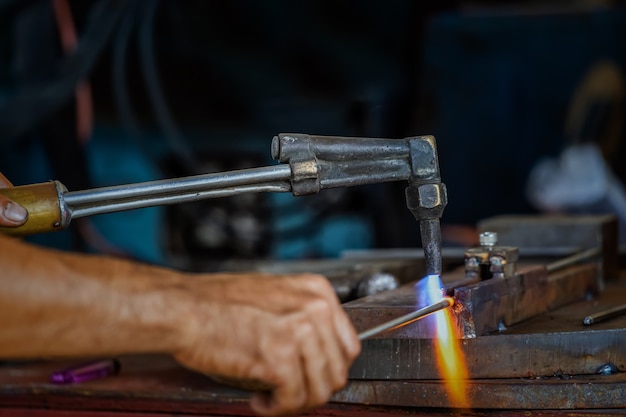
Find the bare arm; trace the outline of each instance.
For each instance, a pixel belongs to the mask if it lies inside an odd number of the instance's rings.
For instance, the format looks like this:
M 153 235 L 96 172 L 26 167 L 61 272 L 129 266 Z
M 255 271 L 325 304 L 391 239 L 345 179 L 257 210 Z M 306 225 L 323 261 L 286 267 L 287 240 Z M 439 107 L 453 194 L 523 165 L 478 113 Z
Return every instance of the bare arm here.
M 200 372 L 230 378 L 262 381 L 275 388 L 269 395 L 255 394 L 250 404 L 258 414 L 277 415 L 299 411 L 322 404 L 346 382 L 348 367 L 359 352 L 360 346 L 354 330 L 326 280 L 316 275 L 275 276 L 256 274 L 214 274 L 192 275 L 108 257 L 67 253 L 41 248 L 0 235 L 0 327 L 0 358 L 19 358 L 74 356 L 93 356 L 156 352 L 171 354 L 184 365 Z

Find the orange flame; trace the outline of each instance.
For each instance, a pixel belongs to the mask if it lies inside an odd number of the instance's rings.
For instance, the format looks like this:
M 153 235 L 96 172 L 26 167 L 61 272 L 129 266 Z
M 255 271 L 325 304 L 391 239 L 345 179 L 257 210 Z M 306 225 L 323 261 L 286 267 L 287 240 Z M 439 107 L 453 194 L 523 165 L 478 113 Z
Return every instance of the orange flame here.
M 461 349 L 460 341 L 454 325 L 454 318 L 450 309 L 445 309 L 434 314 L 436 326 L 436 333 L 435 344 L 437 359 L 437 363 L 441 376 L 445 380 L 451 406 L 462 408 L 471 408 L 466 394 L 468 374 L 464 353 Z M 442 284 L 439 276 L 427 276 L 427 295 L 431 302 L 441 298 L 441 292 Z
M 469 402 L 466 395 L 466 382 L 468 378 L 468 374 L 464 355 L 460 345 L 460 340 L 457 336 L 453 325 L 453 318 L 450 309 L 446 309 L 436 313 L 437 330 L 436 345 L 438 365 L 441 374 L 446 383 L 451 405 L 462 408 L 469 408 Z

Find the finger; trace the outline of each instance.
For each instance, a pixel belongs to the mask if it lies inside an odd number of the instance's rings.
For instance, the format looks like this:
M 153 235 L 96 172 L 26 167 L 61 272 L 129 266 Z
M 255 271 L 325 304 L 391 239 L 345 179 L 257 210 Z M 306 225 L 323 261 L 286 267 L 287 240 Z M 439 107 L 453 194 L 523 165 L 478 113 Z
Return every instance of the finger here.
M 325 298 L 333 308 L 334 324 L 336 335 L 342 341 L 341 345 L 344 352 L 345 358 L 351 362 L 359 355 L 361 348 L 361 344 L 354 328 L 349 318 L 343 309 L 335 292 L 327 279 L 322 276 L 310 274 L 308 282 L 308 289 L 316 294 Z
M 361 343 L 354 327 L 349 317 L 341 305 L 337 304 L 335 308 L 334 321 L 334 329 L 338 338 L 341 340 L 341 344 L 346 360 L 350 363 L 361 353 Z
M 262 416 L 278 416 L 296 412 L 304 407 L 307 399 L 306 395 L 306 385 L 299 343 L 294 342 L 292 343 L 285 343 L 274 348 L 274 377 L 269 381 L 275 388 L 269 393 L 256 393 L 251 397 L 250 405 L 254 412 Z
M 0 172 L 0 188 L 12 187 L 13 186 L 11 182 Z
M 350 360 L 345 350 L 342 338 L 337 332 L 335 326 L 335 321 L 336 309 L 334 305 L 321 300 L 309 306 L 309 314 L 312 314 L 311 319 L 315 326 L 320 342 L 321 358 L 325 358 L 326 372 L 325 380 L 330 384 L 330 390 L 333 392 L 339 389 L 345 385 L 347 378 L 347 372 Z
M 303 326 L 300 335 L 303 365 L 305 371 L 306 391 L 306 398 L 305 407 L 310 408 L 321 405 L 327 402 L 333 392 L 334 379 L 331 370 L 332 364 L 322 336 L 319 331 L 320 329 L 313 321 Z
M 0 194 L 0 225 L 3 226 L 13 227 L 22 225 L 26 221 L 28 217 L 28 213 L 26 209 L 16 203 L 12 201 Z

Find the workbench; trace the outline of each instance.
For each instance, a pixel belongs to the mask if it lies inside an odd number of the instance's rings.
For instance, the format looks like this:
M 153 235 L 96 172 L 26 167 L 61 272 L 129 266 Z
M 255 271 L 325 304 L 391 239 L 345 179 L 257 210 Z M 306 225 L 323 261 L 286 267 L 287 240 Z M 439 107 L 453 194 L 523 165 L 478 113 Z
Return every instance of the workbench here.
M 76 361 L 39 361 L 4 363 L 0 368 L 0 416 L 31 417 L 100 417 L 106 415 L 125 417 L 187 416 L 253 416 L 246 403 L 250 393 L 214 382 L 211 378 L 185 369 L 167 356 L 151 355 L 120 357 L 121 372 L 115 376 L 73 385 L 55 385 L 47 381 L 51 372 L 78 362 Z M 329 404 L 305 414 L 311 416 L 453 416 L 564 417 L 624 415 L 626 405 L 626 373 L 622 373 L 625 363 L 615 363 L 621 371 L 610 375 L 577 375 L 557 374 L 550 377 L 480 379 L 470 381 L 468 396 L 472 404 L 481 404 L 480 409 L 458 410 L 437 406 L 446 399 L 445 388 L 441 380 L 351 380 L 346 388 L 335 395 Z M 533 329 L 541 328 L 552 333 L 551 339 L 560 338 L 564 351 L 568 351 L 568 333 L 582 331 L 595 332 L 594 339 L 601 333 L 626 347 L 626 317 L 619 317 L 590 328 L 570 328 L 581 314 L 626 296 L 626 284 L 621 280 L 609 284 L 604 292 L 594 300 L 582 301 L 534 318 L 511 330 L 513 336 L 532 335 Z M 581 352 L 580 360 L 592 361 L 594 355 L 603 355 L 603 352 Z M 529 409 L 523 404 L 543 404 L 535 409 Z M 415 406 L 406 406 L 406 400 L 415 398 Z M 395 398 L 400 400 L 396 406 L 389 402 Z
M 1 389 L 0 396 L 0 416 L 61 417 L 99 417 L 105 415 L 113 415 L 121 417 L 190 416 L 253 416 L 247 405 L 248 393 L 237 389 L 219 384 L 207 377 L 184 369 L 166 356 L 136 356 L 121 358 L 122 372 L 117 376 L 76 385 L 58 386 L 48 383 L 48 376 L 52 371 L 71 363 L 66 361 L 49 361 L 4 365 L 0 372 Z M 483 410 L 478 411 L 386 406 L 373 406 L 365 404 L 332 402 L 327 405 L 306 414 L 310 416 L 454 416 L 458 415 L 527 417 L 623 415 L 624 410 Z M 516 390 L 519 396 L 528 385 L 559 386 L 565 391 L 584 391 L 589 384 L 601 384 L 614 387 L 615 396 L 618 392 L 626 398 L 626 377 L 622 374 L 607 376 L 577 377 L 538 381 L 522 380 L 498 380 L 482 381 L 472 384 L 474 390 L 495 394 L 500 386 Z M 416 395 L 427 395 L 430 389 L 437 396 L 441 391 L 441 383 L 437 381 L 419 384 L 420 391 Z M 383 388 L 401 390 L 403 383 L 396 383 Z

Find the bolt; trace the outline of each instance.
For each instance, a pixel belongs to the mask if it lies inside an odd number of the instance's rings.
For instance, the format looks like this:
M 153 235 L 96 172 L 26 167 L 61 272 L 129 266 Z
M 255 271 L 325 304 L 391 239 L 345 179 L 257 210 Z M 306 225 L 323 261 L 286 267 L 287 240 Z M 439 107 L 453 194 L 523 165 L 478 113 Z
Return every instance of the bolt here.
M 496 232 L 492 232 L 488 231 L 486 232 L 482 232 L 479 236 L 479 241 L 481 246 L 486 246 L 491 248 L 492 247 L 496 245 L 498 238 L 498 236 Z
M 498 256 L 494 256 L 490 257 L 490 263 L 494 266 L 499 267 L 503 265 L 504 261 L 504 260 L 502 257 Z
M 445 194 L 442 191 L 442 187 L 438 184 L 423 184 L 418 187 L 419 207 L 421 208 L 430 209 L 444 205 Z
M 476 268 L 479 267 L 479 263 L 476 257 L 472 257 L 467 259 L 466 259 L 465 263 L 466 267 L 472 268 Z
M 600 367 L 597 372 L 602 375 L 611 375 L 618 372 L 618 371 L 617 367 L 613 364 L 611 363 L 607 363 Z

